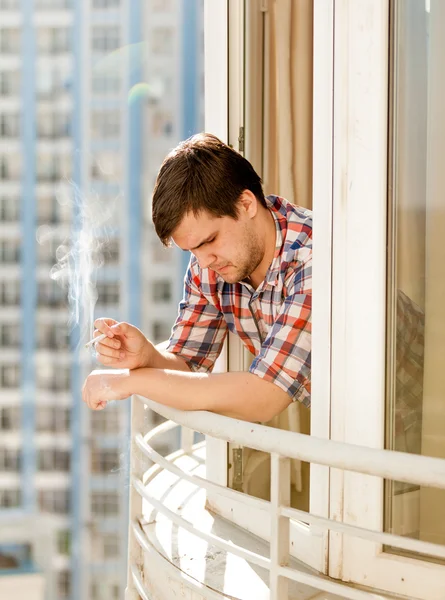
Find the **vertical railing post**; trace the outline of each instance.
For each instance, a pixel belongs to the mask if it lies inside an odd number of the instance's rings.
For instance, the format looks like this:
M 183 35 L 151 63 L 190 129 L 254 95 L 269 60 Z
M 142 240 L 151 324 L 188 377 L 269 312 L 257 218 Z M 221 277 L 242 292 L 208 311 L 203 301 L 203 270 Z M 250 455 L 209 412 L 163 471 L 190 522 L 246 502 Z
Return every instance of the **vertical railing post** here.
M 133 396 L 131 400 L 131 429 L 130 464 L 129 508 L 128 560 L 127 569 L 127 586 L 125 592 L 125 600 L 141 600 L 133 581 L 131 568 L 134 564 L 141 572 L 143 565 L 143 554 L 139 544 L 134 535 L 132 527 L 133 521 L 139 519 L 142 515 L 142 499 L 131 483 L 133 477 L 143 480 L 144 471 L 148 468 L 147 460 L 138 447 L 135 442 L 136 433 L 146 434 L 148 431 L 148 421 L 147 416 L 148 410 L 143 403 L 137 396 Z
M 270 600 L 288 600 L 288 579 L 278 574 L 278 570 L 280 566 L 287 566 L 289 561 L 289 542 L 290 544 L 289 518 L 282 516 L 280 510 L 282 506 L 290 506 L 290 488 L 291 484 L 290 473 L 290 459 L 279 455 L 275 453 L 271 453 L 271 530 L 270 553 L 271 566 L 270 573 Z
M 190 453 L 192 449 L 194 441 L 194 431 L 188 427 L 182 426 L 181 429 L 181 436 L 180 440 L 181 448 L 186 454 Z

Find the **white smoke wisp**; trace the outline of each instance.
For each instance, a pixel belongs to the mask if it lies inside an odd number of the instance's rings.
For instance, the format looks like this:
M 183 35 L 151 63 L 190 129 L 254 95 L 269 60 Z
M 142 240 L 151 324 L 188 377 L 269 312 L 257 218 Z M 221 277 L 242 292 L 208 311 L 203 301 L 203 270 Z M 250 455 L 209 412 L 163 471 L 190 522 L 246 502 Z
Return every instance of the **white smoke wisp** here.
M 70 180 L 68 189 L 62 189 L 56 194 L 59 205 L 70 205 L 72 216 L 71 230 L 70 235 L 56 248 L 56 262 L 50 270 L 50 277 L 66 291 L 70 310 L 69 324 L 71 332 L 76 325 L 80 325 L 80 344 L 86 339 L 92 337 L 95 307 L 98 298 L 97 285 L 98 272 L 104 264 L 104 254 L 115 220 L 116 198 L 110 200 L 109 194 L 103 200 L 98 193 L 92 192 L 85 194 Z M 43 224 L 37 232 L 37 242 L 42 243 L 49 241 L 57 243 L 55 236 L 57 231 Z

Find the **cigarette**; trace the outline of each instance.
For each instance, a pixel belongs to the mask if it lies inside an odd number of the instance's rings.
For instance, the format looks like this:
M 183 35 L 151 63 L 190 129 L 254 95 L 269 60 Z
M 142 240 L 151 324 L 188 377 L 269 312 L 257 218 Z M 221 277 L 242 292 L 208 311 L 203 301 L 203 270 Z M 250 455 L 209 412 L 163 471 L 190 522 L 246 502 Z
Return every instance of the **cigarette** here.
M 88 348 L 97 343 L 101 341 L 107 337 L 107 334 L 101 334 L 101 335 L 92 339 L 88 342 L 85 344 L 85 348 Z

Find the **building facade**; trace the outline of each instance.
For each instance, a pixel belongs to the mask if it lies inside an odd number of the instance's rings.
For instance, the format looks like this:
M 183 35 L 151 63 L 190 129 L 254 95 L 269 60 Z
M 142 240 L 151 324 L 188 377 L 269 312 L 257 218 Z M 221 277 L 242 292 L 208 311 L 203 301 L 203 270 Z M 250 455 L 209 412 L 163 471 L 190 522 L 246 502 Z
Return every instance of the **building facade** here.
M 196 1 L 189 13 L 179 1 L 93 0 L 86 2 L 61 0 L 0 0 L 0 495 L 0 512 L 6 515 L 52 515 L 56 549 L 53 559 L 54 578 L 47 591 L 47 600 L 121 599 L 125 580 L 127 522 L 129 402 L 109 406 L 105 412 L 90 414 L 81 403 L 81 388 L 84 377 L 96 363 L 82 345 L 91 335 L 93 318 L 103 315 L 137 324 L 156 343 L 168 337 L 180 292 L 182 260 L 179 254 L 162 249 L 156 240 L 150 218 L 150 194 L 161 159 L 179 140 L 199 129 L 202 107 L 202 66 L 200 38 L 202 5 Z

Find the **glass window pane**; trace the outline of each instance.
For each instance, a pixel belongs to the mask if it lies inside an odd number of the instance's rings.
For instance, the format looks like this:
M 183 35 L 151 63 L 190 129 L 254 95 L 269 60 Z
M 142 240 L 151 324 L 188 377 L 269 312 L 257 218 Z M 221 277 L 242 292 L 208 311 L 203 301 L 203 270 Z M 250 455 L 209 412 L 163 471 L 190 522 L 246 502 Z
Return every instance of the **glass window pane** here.
M 443 348 L 445 340 L 445 280 L 443 276 L 445 223 L 444 170 L 441 162 L 445 145 L 443 58 L 445 54 L 445 4 L 440 0 L 403 0 L 392 3 L 392 83 L 390 175 L 390 210 L 388 310 L 388 364 L 386 421 L 387 425 L 387 447 L 393 450 L 445 458 L 445 371 L 442 364 Z M 445 491 L 388 481 L 385 487 L 385 531 L 445 545 Z

